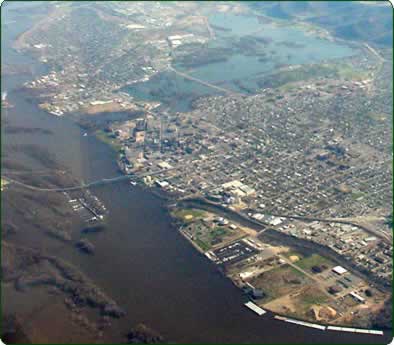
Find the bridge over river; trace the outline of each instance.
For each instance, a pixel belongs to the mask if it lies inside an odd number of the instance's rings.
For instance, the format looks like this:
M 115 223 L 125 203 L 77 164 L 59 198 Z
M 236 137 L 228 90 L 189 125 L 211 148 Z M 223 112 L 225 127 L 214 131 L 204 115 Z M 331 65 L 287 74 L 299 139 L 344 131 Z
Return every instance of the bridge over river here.
M 74 191 L 92 188 L 96 186 L 115 183 L 120 182 L 126 180 L 133 180 L 147 176 L 153 176 L 170 171 L 176 168 L 170 168 L 154 172 L 147 172 L 142 174 L 134 175 L 122 175 L 110 178 L 105 178 L 87 183 L 75 186 L 54 188 L 45 188 L 27 184 L 13 179 L 6 176 L 2 176 L 10 182 L 28 189 L 40 192 L 61 192 Z

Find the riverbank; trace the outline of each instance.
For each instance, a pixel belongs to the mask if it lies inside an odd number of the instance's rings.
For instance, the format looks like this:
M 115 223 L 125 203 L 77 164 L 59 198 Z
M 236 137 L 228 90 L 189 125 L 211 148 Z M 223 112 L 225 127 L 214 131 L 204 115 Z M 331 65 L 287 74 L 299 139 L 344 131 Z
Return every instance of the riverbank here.
M 27 226 L 18 239 L 26 245 L 43 247 L 48 254 L 68 261 L 101 289 L 127 313 L 124 317 L 112 322 L 101 341 L 107 343 L 122 342 L 132 326 L 143 322 L 156 330 L 171 342 L 188 343 L 317 343 L 375 343 L 383 340 L 367 335 L 338 333 L 334 335 L 320 332 L 293 324 L 285 324 L 271 317 L 259 318 L 243 306 L 243 298 L 238 288 L 220 274 L 211 262 L 196 252 L 173 227 L 164 201 L 154 196 L 150 190 L 130 185 L 126 180 L 117 184 L 97 187 L 95 192 L 108 208 L 107 230 L 92 235 L 91 241 L 95 246 L 95 255 L 88 256 L 79 252 L 73 247 L 45 237 L 39 237 Z M 48 115 L 24 100 L 21 95 L 11 93 L 10 98 L 16 106 L 6 114 L 15 126 L 22 123 L 24 127 L 48 129 L 54 133 L 50 138 L 37 131 L 28 135 L 7 134 L 6 142 L 22 142 L 26 145 L 34 144 L 45 147 L 72 172 L 76 179 L 87 181 L 97 180 L 114 176 L 118 173 L 115 154 L 110 148 L 89 135 L 85 137 L 79 127 L 67 119 Z M 70 320 L 70 315 L 62 300 L 52 308 L 46 289 L 32 287 L 28 292 L 7 295 L 2 306 L 25 316 L 22 324 L 37 336 L 45 337 L 45 341 L 65 343 L 100 341 L 88 337 L 93 334 L 80 332 L 76 324 L 82 320 Z M 8 88 L 9 81 L 3 81 Z M 74 231 L 79 232 L 79 228 L 75 226 Z M 39 319 L 36 323 L 27 321 Z
M 349 280 L 347 288 L 348 292 L 340 295 L 346 300 L 347 293 L 355 294 L 351 289 L 360 289 L 361 280 L 363 286 L 374 288 L 381 297 L 368 303 L 372 311 L 370 316 L 362 312 L 354 321 L 351 315 L 358 315 L 352 309 L 356 304 L 344 308 L 340 313 L 348 316 L 323 320 L 313 314 L 301 314 L 296 308 L 302 308 L 303 300 L 297 301 L 301 305 L 286 311 L 281 309 L 281 298 L 276 302 L 262 302 L 257 298 L 258 305 L 276 314 L 280 310 L 280 315 L 302 320 L 313 323 L 317 321 L 326 326 L 331 325 L 349 327 L 364 327 L 387 328 L 387 322 L 380 323 L 373 321 L 380 314 L 379 310 L 390 292 L 388 288 L 372 277 L 366 272 L 361 272 L 355 264 L 322 245 L 290 236 L 280 232 L 267 224 L 258 224 L 237 213 L 222 206 L 200 200 L 186 200 L 174 207 L 171 213 L 179 220 L 179 231 L 192 245 L 199 252 L 215 263 L 220 272 L 224 273 L 236 286 L 245 291 L 245 287 L 254 291 L 255 287 L 249 284 L 254 276 L 258 277 L 266 269 L 256 269 L 264 266 L 259 257 L 274 259 L 276 256 L 279 263 L 286 263 L 298 269 L 293 263 L 300 260 L 306 264 L 310 272 L 299 271 L 319 284 L 315 287 L 309 287 L 310 283 L 305 282 L 305 288 L 312 289 L 309 297 L 305 296 L 306 299 L 316 300 L 317 305 L 310 304 L 311 310 L 318 310 L 323 309 L 331 313 L 339 313 L 335 309 L 342 309 L 339 304 L 332 304 L 337 298 L 330 302 L 334 294 L 323 293 L 326 289 L 330 292 L 337 278 L 329 274 L 327 268 L 337 266 L 346 267 L 346 272 L 351 272 L 351 277 L 344 278 Z M 250 244 L 257 249 L 255 256 L 245 255 L 231 249 L 243 243 Z M 286 283 L 282 294 L 292 296 L 303 294 L 299 284 L 293 285 Z M 259 294 L 273 294 L 275 299 L 281 296 L 270 291 L 270 284 L 263 283 L 264 288 Z M 276 280 L 279 290 L 281 276 L 265 277 L 263 281 Z M 217 234 L 230 233 L 234 235 L 220 236 L 218 241 L 210 243 L 210 238 L 217 238 Z M 241 235 L 236 235 L 233 231 L 245 231 L 245 227 L 251 230 Z M 278 269 L 267 266 L 273 272 Z M 285 278 L 291 280 L 289 272 Z M 357 285 L 353 285 L 352 281 L 358 281 Z M 203 210 L 203 214 L 198 214 L 199 210 Z M 323 273 L 328 278 L 320 277 Z M 277 256 L 285 248 L 285 252 Z M 278 253 L 272 256 L 273 251 Z M 289 300 L 287 304 L 292 305 Z M 362 309 L 368 308 L 364 305 Z M 330 297 L 328 301 L 326 295 Z M 298 279 L 295 275 L 294 280 Z
M 195 198 L 197 199 L 182 200 L 179 204 L 180 207 L 203 209 L 209 211 L 213 211 L 232 220 L 239 222 L 259 232 L 261 237 L 266 239 L 275 240 L 279 243 L 288 244 L 294 246 L 308 249 L 329 257 L 338 262 L 339 262 L 349 269 L 354 270 L 365 279 L 370 280 L 386 291 L 390 291 L 390 287 L 383 285 L 380 280 L 373 276 L 367 271 L 363 271 L 351 261 L 339 255 L 331 249 L 327 247 L 314 242 L 293 237 L 276 230 L 275 227 L 271 226 L 268 224 L 251 218 L 238 212 L 234 211 L 219 204 L 211 202 L 203 198 Z M 297 220 L 301 220 L 309 222 L 318 221 L 326 223 L 336 223 L 356 226 L 368 232 L 371 232 L 364 227 L 346 220 L 334 219 L 324 219 L 312 217 L 289 216 L 276 214 L 272 216 Z

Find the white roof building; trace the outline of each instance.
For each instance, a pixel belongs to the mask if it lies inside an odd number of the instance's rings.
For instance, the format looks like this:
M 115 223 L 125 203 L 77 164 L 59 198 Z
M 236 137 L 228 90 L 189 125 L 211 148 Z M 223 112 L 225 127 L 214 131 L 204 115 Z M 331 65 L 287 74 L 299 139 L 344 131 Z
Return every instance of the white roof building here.
M 282 222 L 281 218 L 277 217 L 275 217 L 269 221 L 269 225 L 270 224 L 274 226 L 276 226 L 282 223 Z
M 358 301 L 362 303 L 366 302 L 365 301 L 365 299 L 356 293 L 354 292 L 350 292 L 350 295 Z
M 347 272 L 347 270 L 341 266 L 337 266 L 333 268 L 332 271 L 338 274 L 338 275 L 342 275 Z

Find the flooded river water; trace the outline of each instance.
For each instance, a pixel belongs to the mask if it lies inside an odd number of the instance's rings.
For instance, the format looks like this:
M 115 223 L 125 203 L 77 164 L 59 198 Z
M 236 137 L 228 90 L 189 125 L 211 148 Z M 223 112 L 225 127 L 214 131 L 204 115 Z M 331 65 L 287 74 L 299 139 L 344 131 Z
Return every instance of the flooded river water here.
M 198 64 L 191 66 L 185 66 L 178 62 L 176 48 L 172 54 L 175 58 L 174 67 L 182 73 L 187 73 L 190 77 L 222 87 L 228 90 L 240 93 L 255 92 L 259 87 L 259 80 L 270 73 L 277 71 L 279 67 L 328 62 L 354 55 L 357 50 L 345 44 L 318 37 L 300 26 L 295 27 L 293 24 L 275 23 L 266 18 L 262 19 L 252 14 L 239 15 L 228 13 L 213 12 L 215 13 L 205 13 L 211 26 L 216 29 L 214 39 L 202 46 L 201 50 L 214 51 L 213 55 L 220 55 L 223 60 L 215 62 Z M 138 99 L 149 100 L 155 100 L 169 104 L 172 110 L 184 111 L 189 109 L 194 98 L 209 94 L 223 94 L 219 90 L 182 77 L 169 70 L 156 75 L 148 81 L 136 83 L 124 88 L 127 92 Z
M 94 235 L 90 240 L 96 245 L 96 255 L 86 256 L 80 253 L 71 245 L 61 245 L 54 240 L 44 237 L 33 246 L 45 247 L 48 252 L 68 260 L 81 270 L 126 310 L 126 316 L 113 324 L 124 335 L 132 325 L 143 322 L 159 332 L 170 341 L 178 342 L 287 343 L 381 343 L 390 336 L 380 337 L 314 330 L 274 320 L 270 314 L 260 317 L 243 306 L 244 298 L 240 290 L 218 272 L 214 264 L 195 250 L 178 232 L 171 224 L 171 220 L 163 202 L 148 191 L 138 187 L 132 187 L 126 182 L 96 188 L 94 192 L 105 204 L 109 212 L 106 231 Z M 54 134 L 46 137 L 36 133 L 26 135 L 8 134 L 2 138 L 3 144 L 18 143 L 40 145 L 48 150 L 78 178 L 89 181 L 118 175 L 114 154 L 109 147 L 90 136 L 84 137 L 80 128 L 68 119 L 48 115 L 26 100 L 23 94 L 16 91 L 26 77 L 8 76 L 2 79 L 2 90 L 8 90 L 9 101 L 16 106 L 1 113 L 12 125 L 26 127 L 50 129 Z M 8 5 L 2 10 L 2 62 L 15 64 L 34 63 L 29 58 L 20 56 L 11 50 L 10 42 L 31 24 L 27 21 L 13 22 L 15 13 L 7 10 L 12 6 Z M 35 62 L 32 66 L 33 73 L 39 73 L 45 69 Z M 28 17 L 26 11 L 20 15 Z

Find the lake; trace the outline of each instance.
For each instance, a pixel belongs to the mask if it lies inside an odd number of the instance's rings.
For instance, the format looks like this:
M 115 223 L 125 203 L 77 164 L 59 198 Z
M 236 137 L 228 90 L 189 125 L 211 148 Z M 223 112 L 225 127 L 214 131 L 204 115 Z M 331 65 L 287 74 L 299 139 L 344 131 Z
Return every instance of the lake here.
M 214 13 L 208 15 L 208 19 L 215 31 L 215 39 L 207 44 L 204 49 L 215 51 L 224 50 L 223 57 L 227 61 L 214 62 L 188 68 L 177 63 L 176 50 L 174 67 L 178 70 L 188 74 L 192 77 L 240 93 L 252 93 L 258 90 L 258 79 L 276 71 L 283 66 L 292 65 L 309 64 L 342 59 L 354 55 L 357 50 L 344 44 L 317 37 L 300 27 L 282 23 L 278 23 L 253 15 L 238 15 L 230 13 Z M 159 101 L 169 105 L 173 111 L 189 111 L 191 103 L 197 97 L 221 93 L 214 89 L 186 79 L 170 71 L 160 73 L 147 81 L 133 84 L 122 90 L 141 100 Z

